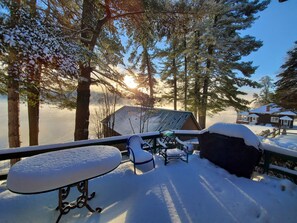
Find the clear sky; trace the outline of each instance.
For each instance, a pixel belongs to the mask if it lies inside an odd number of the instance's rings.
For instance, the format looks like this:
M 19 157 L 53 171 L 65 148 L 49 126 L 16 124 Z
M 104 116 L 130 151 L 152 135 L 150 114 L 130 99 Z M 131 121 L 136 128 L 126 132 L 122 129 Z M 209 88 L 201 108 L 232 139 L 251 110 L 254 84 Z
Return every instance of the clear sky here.
M 259 13 L 260 18 L 258 18 L 252 26 L 252 27 L 244 32 L 244 34 L 248 34 L 253 36 L 258 39 L 263 41 L 263 46 L 257 51 L 248 56 L 245 60 L 253 61 L 253 65 L 258 66 L 257 72 L 253 75 L 253 79 L 258 80 L 263 76 L 269 75 L 275 81 L 277 80 L 276 77 L 280 70 L 280 66 L 286 62 L 287 52 L 293 48 L 295 40 L 297 42 L 297 0 L 289 0 L 280 4 L 278 0 L 272 0 L 267 9 Z

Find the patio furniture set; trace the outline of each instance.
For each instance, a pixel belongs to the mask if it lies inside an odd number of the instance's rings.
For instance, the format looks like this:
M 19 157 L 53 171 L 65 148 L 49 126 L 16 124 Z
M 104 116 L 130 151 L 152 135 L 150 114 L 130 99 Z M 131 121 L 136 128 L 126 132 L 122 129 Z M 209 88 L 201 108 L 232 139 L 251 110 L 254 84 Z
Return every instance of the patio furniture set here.
M 67 214 L 72 209 L 85 207 L 91 212 L 101 212 L 102 208 L 91 208 L 88 201 L 95 197 L 95 191 L 89 195 L 88 186 L 88 181 L 93 178 L 104 175 L 114 170 L 121 163 L 122 157 L 121 153 L 116 147 L 108 146 L 89 146 L 45 153 L 24 159 L 12 166 L 8 174 L 7 183 L 7 188 L 14 193 L 27 194 L 33 194 L 42 193 L 55 190 L 59 190 L 58 197 L 58 206 L 56 210 L 60 212 L 56 222 L 59 222 L 62 216 Z M 222 134 L 206 131 L 203 131 L 198 135 L 201 158 L 206 158 L 217 165 L 237 175 L 249 178 L 261 155 L 261 151 L 253 145 L 246 145 L 246 141 L 240 137 L 227 137 Z M 157 148 L 155 152 L 164 158 L 164 164 L 166 165 L 172 160 L 181 160 L 188 163 L 189 159 L 189 155 L 193 152 L 193 145 L 181 140 L 171 131 L 164 131 L 157 140 Z M 153 151 L 151 145 L 144 141 L 139 135 L 132 135 L 127 141 L 127 149 L 129 156 L 129 160 L 133 163 L 134 171 L 136 175 L 136 167 L 151 162 L 155 169 L 155 163 Z M 76 187 L 80 194 L 76 200 L 71 202 L 66 200 L 72 187 Z

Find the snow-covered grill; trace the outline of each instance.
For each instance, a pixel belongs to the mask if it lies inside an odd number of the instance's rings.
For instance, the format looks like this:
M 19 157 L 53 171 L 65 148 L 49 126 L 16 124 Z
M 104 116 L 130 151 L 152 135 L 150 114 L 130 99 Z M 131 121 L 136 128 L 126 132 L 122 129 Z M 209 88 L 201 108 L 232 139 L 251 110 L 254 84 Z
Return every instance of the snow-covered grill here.
M 206 158 L 215 164 L 240 177 L 250 178 L 255 167 L 259 162 L 262 154 L 262 150 L 260 148 L 261 143 L 257 136 L 250 130 L 246 127 L 242 125 L 237 124 L 217 123 L 210 127 L 198 136 L 199 140 L 200 150 L 200 157 Z

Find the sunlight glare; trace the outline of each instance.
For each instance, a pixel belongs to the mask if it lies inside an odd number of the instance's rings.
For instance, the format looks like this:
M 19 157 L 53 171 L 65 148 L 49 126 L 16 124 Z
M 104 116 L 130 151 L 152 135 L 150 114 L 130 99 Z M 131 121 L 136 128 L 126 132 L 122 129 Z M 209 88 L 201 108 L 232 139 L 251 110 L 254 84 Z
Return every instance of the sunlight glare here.
M 135 79 L 131 76 L 126 75 L 124 78 L 124 82 L 127 86 L 128 88 L 132 88 L 132 89 L 137 87 L 138 85 L 135 81 Z

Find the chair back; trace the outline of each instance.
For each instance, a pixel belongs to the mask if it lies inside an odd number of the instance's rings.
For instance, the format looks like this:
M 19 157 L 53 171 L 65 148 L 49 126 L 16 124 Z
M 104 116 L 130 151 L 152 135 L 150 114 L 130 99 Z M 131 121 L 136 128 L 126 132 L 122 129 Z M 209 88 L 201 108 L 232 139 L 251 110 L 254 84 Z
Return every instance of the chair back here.
M 127 142 L 127 146 L 131 149 L 135 151 L 138 150 L 142 150 L 142 146 L 144 142 L 142 138 L 138 135 L 134 135 L 130 137 L 129 137 Z

